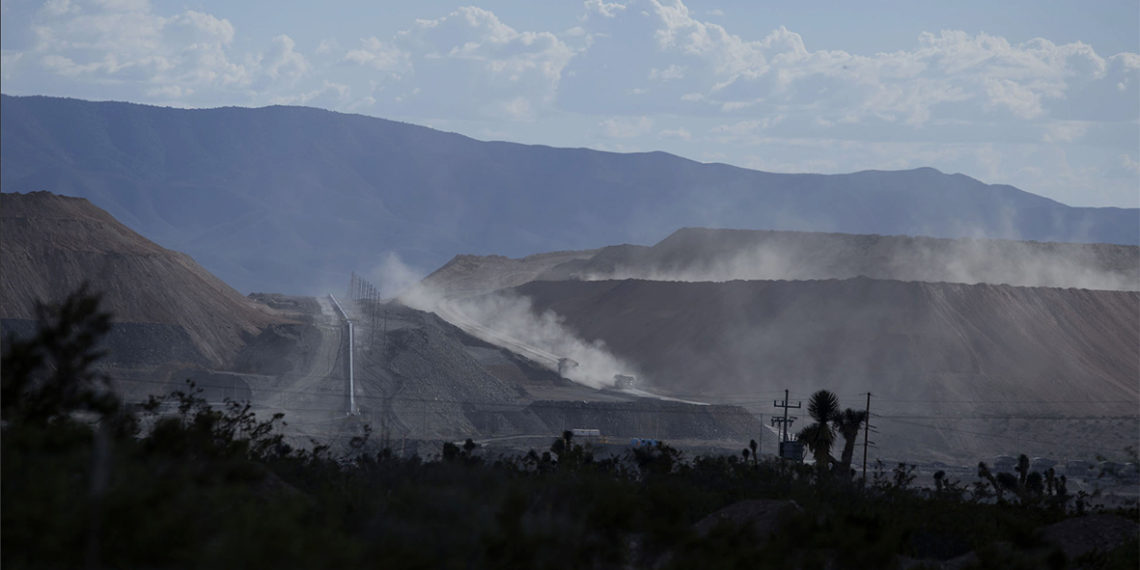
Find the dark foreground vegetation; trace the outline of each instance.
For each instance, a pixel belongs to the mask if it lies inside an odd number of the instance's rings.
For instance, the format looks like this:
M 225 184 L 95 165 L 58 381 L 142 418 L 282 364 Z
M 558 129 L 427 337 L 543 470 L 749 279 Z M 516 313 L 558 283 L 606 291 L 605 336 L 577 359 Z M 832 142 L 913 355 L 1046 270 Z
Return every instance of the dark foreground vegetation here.
M 93 367 L 99 338 L 110 327 L 95 298 L 79 293 L 57 307 L 40 307 L 41 328 L 36 338 L 5 341 L 2 404 L 2 563 L 4 568 L 82 567 L 321 568 L 370 567 L 417 568 L 851 568 L 936 567 L 951 559 L 960 567 L 1007 568 L 1137 568 L 1136 535 L 1118 548 L 1070 557 L 1046 536 L 1049 525 L 1085 517 L 1084 497 L 1073 497 L 1039 475 L 1004 482 L 986 473 L 970 486 L 940 476 L 935 489 L 916 489 L 912 467 L 880 468 L 865 484 L 823 469 L 758 460 L 754 454 L 687 458 L 665 445 L 630 450 L 624 457 L 599 460 L 567 433 L 545 450 L 509 458 L 482 457 L 476 445 L 444 444 L 438 456 L 399 458 L 364 430 L 347 455 L 288 447 L 274 429 L 283 418 L 258 419 L 245 404 L 232 403 L 224 410 L 211 409 L 189 389 L 132 409 L 119 402 Z M 1115 514 L 1136 521 L 1133 509 Z

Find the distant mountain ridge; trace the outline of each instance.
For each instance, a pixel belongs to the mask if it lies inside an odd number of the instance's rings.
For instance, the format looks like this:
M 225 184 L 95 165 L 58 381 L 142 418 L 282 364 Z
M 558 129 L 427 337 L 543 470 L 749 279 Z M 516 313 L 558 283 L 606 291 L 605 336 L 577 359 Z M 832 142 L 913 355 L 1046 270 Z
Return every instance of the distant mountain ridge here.
M 85 198 L 165 247 L 185 251 L 236 289 L 313 293 L 342 287 L 350 270 L 375 274 L 391 251 L 422 271 L 439 266 L 458 253 L 522 256 L 545 251 L 597 248 L 612 243 L 654 243 L 680 227 L 695 226 L 946 237 L 988 237 L 1044 241 L 1140 244 L 1140 209 L 1070 207 L 1005 185 L 988 185 L 961 174 L 947 175 L 930 168 L 893 172 L 869 171 L 837 175 L 764 173 L 720 164 L 704 164 L 659 152 L 628 154 L 490 142 L 386 120 L 299 107 L 176 109 L 132 104 L 4 95 L 0 100 L 0 185 L 6 193 L 45 190 Z

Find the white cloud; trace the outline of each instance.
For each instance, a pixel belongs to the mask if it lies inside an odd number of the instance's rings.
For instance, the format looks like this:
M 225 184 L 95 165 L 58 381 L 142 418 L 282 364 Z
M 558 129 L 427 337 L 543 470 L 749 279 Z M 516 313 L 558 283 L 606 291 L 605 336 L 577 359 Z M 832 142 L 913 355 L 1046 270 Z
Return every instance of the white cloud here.
M 498 19 L 492 12 L 475 7 L 463 7 L 447 16 L 436 20 L 419 20 L 417 29 L 401 34 L 403 43 L 425 48 L 427 57 L 469 61 L 500 79 L 518 82 L 526 75 L 537 75 L 554 84 L 560 77 L 562 68 L 573 55 L 572 51 L 551 32 L 518 32 Z
M 648 79 L 666 81 L 680 79 L 684 77 L 685 73 L 685 67 L 673 64 L 663 69 L 651 68 Z
M 190 10 L 167 20 L 160 20 L 161 25 L 170 25 L 174 28 L 181 28 L 185 35 L 179 38 L 182 45 L 213 44 L 229 45 L 235 36 L 235 30 L 232 24 L 226 19 L 220 19 L 212 15 Z
M 665 138 L 674 138 L 687 141 L 692 139 L 692 135 L 690 131 L 684 128 L 678 128 L 676 129 L 666 129 L 659 131 L 658 136 Z
M 229 52 L 236 31 L 228 20 L 192 10 L 169 16 L 155 14 L 147 1 L 112 1 L 82 2 L 72 1 L 49 2 L 37 14 L 33 25 L 34 43 L 25 55 L 35 59 L 43 70 L 79 81 L 116 85 L 135 85 L 150 98 L 182 98 L 208 88 L 221 88 L 241 91 L 248 88 L 257 70 L 236 62 Z M 271 74 L 295 75 L 296 70 L 305 68 L 303 58 L 291 50 L 291 40 L 280 39 L 276 41 L 280 58 L 273 60 Z
M 325 38 L 320 41 L 314 53 L 317 55 L 328 55 L 340 51 L 340 44 L 336 38 Z
M 517 97 L 506 101 L 498 102 L 498 113 L 519 121 L 530 120 L 534 120 L 535 112 L 530 101 L 524 97 Z
M 1042 139 L 1045 143 L 1071 143 L 1081 138 L 1087 133 L 1089 126 L 1087 123 L 1072 121 L 1057 121 L 1046 126 Z
M 153 98 L 172 100 L 180 100 L 193 95 L 193 89 L 176 85 L 164 85 L 148 88 L 145 92 L 146 95 Z
M 727 101 L 721 104 L 721 108 L 723 111 L 730 112 L 746 109 L 757 105 L 763 102 L 763 99 L 758 98 L 750 101 Z
M 309 64 L 303 55 L 295 51 L 295 43 L 288 35 L 277 35 L 273 40 L 273 47 L 267 55 L 262 60 L 265 72 L 272 79 L 282 78 L 294 81 L 309 70 Z
M 613 18 L 620 12 L 625 10 L 628 6 L 615 2 L 606 2 L 603 0 L 585 0 L 584 4 L 587 14 L 597 14 L 607 18 Z
M 45 13 L 55 16 L 60 16 L 73 13 L 79 9 L 69 1 L 71 0 L 49 0 L 43 4 L 43 9 Z
M 720 125 L 712 129 L 713 134 L 724 135 L 732 139 L 740 139 L 741 137 L 757 135 L 761 131 L 766 130 L 778 124 L 783 121 L 783 117 L 778 115 L 761 118 L 760 119 L 740 121 L 729 124 Z
M 598 124 L 602 129 L 604 136 L 611 138 L 633 138 L 645 135 L 651 131 L 653 126 L 654 122 L 651 118 L 644 116 L 639 117 L 614 117 L 602 121 Z
M 397 76 L 412 69 L 411 54 L 388 43 L 382 41 L 375 37 L 360 40 L 361 47 L 347 52 L 344 59 L 350 62 L 368 66 L 378 70 L 390 72 Z M 322 41 L 322 46 L 326 45 Z
M 1030 88 L 1008 79 L 990 78 L 986 82 L 986 94 L 989 100 L 987 106 L 991 108 L 995 106 L 1005 106 L 1017 116 L 1026 119 L 1042 115 L 1041 95 Z
M 731 22 L 722 24 L 705 21 L 679 0 L 646 0 L 601 24 L 590 22 L 588 33 L 600 29 L 622 40 L 594 44 L 577 71 L 587 71 L 576 80 L 590 85 L 576 86 L 577 105 L 595 112 L 628 112 L 629 108 L 619 97 L 641 87 L 636 80 L 647 77 L 670 87 L 654 91 L 653 110 L 674 113 L 702 112 L 688 103 L 703 102 L 705 113 L 746 114 L 778 108 L 811 124 L 877 121 L 921 127 L 943 119 L 1028 120 L 1048 115 L 1052 105 L 1066 105 L 1071 94 L 1109 76 L 1110 67 L 1140 66 L 1131 54 L 1119 54 L 1107 60 L 1082 41 L 1059 44 L 1037 38 L 1017 45 L 997 36 L 952 30 L 921 34 L 911 49 L 862 56 L 841 50 L 812 50 L 803 36 L 782 26 L 756 37 L 739 35 Z M 579 102 L 594 89 L 590 104 Z M 1109 88 L 1128 79 L 1114 77 Z
M 1122 154 L 1120 158 L 1120 163 L 1121 167 L 1132 173 L 1140 174 L 1140 162 L 1127 154 Z
M 16 68 L 24 57 L 24 53 L 11 50 L 2 50 L 0 53 L 0 77 L 6 80 L 11 78 Z
M 1127 70 L 1140 70 L 1140 54 L 1124 52 L 1111 56 L 1110 60 L 1111 62 L 1119 65 Z
M 288 105 L 317 105 L 325 107 L 336 107 L 349 100 L 351 93 L 351 87 L 347 85 L 324 80 L 320 87 L 307 92 L 276 96 L 271 100 L 271 104 Z
M 1109 58 L 1109 65 L 1116 79 L 1116 87 L 1118 92 L 1124 92 L 1128 90 L 1129 86 L 1140 78 L 1140 54 L 1124 52 L 1115 55 Z
M 140 11 L 149 9 L 150 0 L 95 0 L 95 4 L 109 11 L 120 11 L 125 12 Z
M 405 100 L 425 112 L 434 114 L 445 111 L 458 118 L 471 115 L 517 120 L 531 120 L 539 110 L 550 107 L 554 103 L 564 68 L 577 52 L 551 32 L 519 31 L 506 24 L 490 11 L 468 5 L 440 18 L 417 20 L 414 26 L 398 33 L 390 44 L 375 43 L 406 54 L 416 87 L 422 89 L 419 95 L 408 95 Z M 387 58 L 388 65 L 403 60 Z M 363 60 L 362 54 L 351 57 Z

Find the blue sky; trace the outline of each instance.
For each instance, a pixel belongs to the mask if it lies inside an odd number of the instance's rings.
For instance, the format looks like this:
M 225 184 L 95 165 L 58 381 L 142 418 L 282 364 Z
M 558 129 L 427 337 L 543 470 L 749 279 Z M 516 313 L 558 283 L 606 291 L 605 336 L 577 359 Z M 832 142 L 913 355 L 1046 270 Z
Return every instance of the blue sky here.
M 714 2 L 693 0 L 420 2 L 165 1 L 127 0 L 2 0 L 0 90 L 13 95 L 41 94 L 186 107 L 304 105 L 412 122 L 479 138 L 629 152 L 662 150 L 698 160 L 780 172 L 844 172 L 926 166 L 1008 184 L 1073 205 L 1139 207 L 1140 194 L 1140 3 L 1019 1 Z

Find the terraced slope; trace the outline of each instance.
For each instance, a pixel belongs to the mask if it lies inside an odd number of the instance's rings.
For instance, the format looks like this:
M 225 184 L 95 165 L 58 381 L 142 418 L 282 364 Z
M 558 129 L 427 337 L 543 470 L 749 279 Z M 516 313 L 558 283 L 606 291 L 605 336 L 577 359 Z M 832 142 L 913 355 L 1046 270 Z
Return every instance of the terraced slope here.
M 1140 302 L 1139 292 L 908 282 L 856 278 L 847 280 L 694 282 L 614 281 L 531 282 L 513 290 L 531 300 L 535 313 L 554 311 L 566 326 L 587 341 L 602 341 L 613 354 L 636 364 L 655 389 L 680 396 L 700 394 L 716 401 L 753 404 L 756 411 L 771 413 L 770 401 L 786 387 L 803 398 L 820 387 L 837 391 L 849 405 L 860 405 L 863 393 L 872 392 L 880 405 L 900 417 L 986 419 L 1133 418 L 1128 425 L 1077 437 L 1089 447 L 1097 437 L 1105 449 L 1118 450 L 1134 442 L 1140 395 Z M 963 436 L 961 424 L 946 423 L 937 441 L 921 438 L 922 446 L 959 450 L 1003 442 Z M 1039 438 L 1061 449 L 1077 435 L 1071 430 Z M 996 433 L 991 421 L 981 434 Z M 951 445 L 944 438 L 961 440 Z
M 519 260 L 495 256 L 458 256 L 424 280 L 423 285 L 448 295 L 487 292 L 533 280 L 583 280 L 636 279 L 674 281 L 787 280 L 842 279 L 861 276 L 908 281 L 1008 284 L 1012 285 L 1140 291 L 1140 247 L 1112 244 L 1089 244 L 977 239 L 958 239 L 807 232 L 682 228 L 651 247 L 626 245 L 606 247 L 596 250 L 530 256 Z
M 1092 391 L 1105 399 L 1136 398 L 1140 392 L 1140 293 L 1068 289 L 889 281 L 860 278 L 846 280 L 694 282 L 612 281 L 580 282 L 531 282 L 515 290 L 532 300 L 535 312 L 553 310 L 587 340 L 600 339 L 616 354 L 635 360 L 656 385 L 679 392 L 707 391 L 728 394 L 766 384 L 775 389 L 790 380 L 807 389 L 837 385 L 898 395 L 959 399 L 1047 392 L 1054 399 L 1082 399 Z

